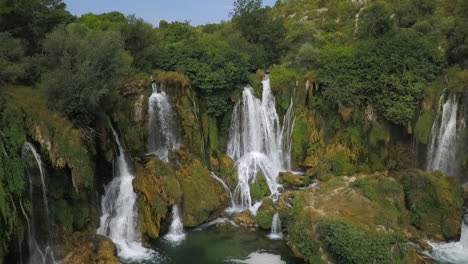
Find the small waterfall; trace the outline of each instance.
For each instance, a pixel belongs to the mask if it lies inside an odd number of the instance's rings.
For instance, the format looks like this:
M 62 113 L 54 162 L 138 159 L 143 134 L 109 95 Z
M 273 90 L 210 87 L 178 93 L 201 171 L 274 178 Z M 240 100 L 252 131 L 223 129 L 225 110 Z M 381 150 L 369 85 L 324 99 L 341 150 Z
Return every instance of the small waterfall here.
M 162 87 L 158 87 L 157 83 L 152 83 L 153 92 L 149 99 L 149 126 L 148 149 L 149 153 L 157 155 L 161 160 L 167 161 L 169 152 L 172 150 L 179 148 L 179 144 L 176 131 L 177 129 L 175 115 L 171 105 L 167 94 L 163 91 Z
M 226 192 L 227 193 L 228 193 L 230 198 L 232 199 L 232 196 L 233 196 L 231 191 L 227 184 L 222 179 L 218 177 L 215 173 L 211 172 L 210 174 L 212 178 L 213 178 L 219 182 L 223 187 Z M 231 199 L 231 203 L 232 203 L 232 201 Z M 232 205 L 234 204 L 232 204 L 230 204 Z
M 424 252 L 424 254 L 442 263 L 460 264 L 464 264 L 468 263 L 468 212 L 467 212 L 463 221 L 462 222 L 461 237 L 459 242 L 445 243 L 434 243 L 427 241 L 433 250 Z
M 458 97 L 455 93 L 451 95 L 448 95 L 448 99 L 444 103 L 445 95 L 442 96 L 439 110 L 434 121 L 431 131 L 427 157 L 426 168 L 428 170 L 439 170 L 446 174 L 454 176 L 459 176 L 460 174 L 459 158 L 462 156 L 460 151 L 464 151 L 465 141 L 467 112 L 468 106 L 466 98 L 463 100 Z
M 276 212 L 273 217 L 272 221 L 271 232 L 268 236 L 270 239 L 275 240 L 279 240 L 283 238 L 283 235 L 281 229 L 281 220 L 280 220 L 278 212 Z
M 463 222 L 462 225 L 461 237 L 460 242 L 467 252 L 468 250 L 468 213 L 467 213 Z
M 28 225 L 28 237 L 29 257 L 28 264 L 46 264 L 55 263 L 54 254 L 51 243 L 52 225 L 47 196 L 46 179 L 45 170 L 40 156 L 33 144 L 27 142 L 23 145 L 22 152 L 22 157 L 23 163 L 26 169 L 29 180 L 29 190 L 31 205 L 31 218 L 30 220 L 20 200 L 20 204 L 23 215 L 24 215 Z M 40 177 L 39 182 L 35 182 L 33 169 L 28 162 L 28 155 L 31 154 L 38 168 Z M 34 190 L 36 185 L 40 185 L 41 192 L 40 194 L 40 200 L 36 199 Z
M 113 180 L 105 187 L 105 194 L 102 200 L 102 210 L 103 214 L 100 219 L 100 226 L 96 233 L 108 236 L 117 245 L 119 258 L 128 259 L 147 259 L 153 252 L 143 247 L 140 241 L 140 235 L 137 230 L 137 212 L 136 201 L 137 197 L 133 189 L 132 181 L 133 183 L 134 176 L 131 172 L 125 156 L 125 153 L 118 136 L 113 127 L 112 130 L 119 153 L 116 162 L 116 171 Z
M 232 117 L 227 153 L 236 163 L 238 174 L 238 183 L 233 194 L 233 208 L 230 208 L 231 211 L 241 211 L 251 207 L 256 202 L 251 199 L 249 184 L 257 182 L 257 173 L 262 172 L 273 199 L 277 198 L 281 186 L 278 182 L 278 173 L 282 170 L 287 170 L 290 166 L 290 143 L 284 141 L 290 141 L 292 136 L 292 128 L 294 121 L 294 117 L 292 109 L 292 102 L 285 117 L 284 126 L 281 126 L 278 115 L 275 108 L 275 99 L 271 91 L 269 76 L 266 76 L 263 82 L 263 89 L 262 100 L 258 99 L 254 97 L 252 87 L 246 87 L 243 92 L 241 100 L 235 106 Z M 286 136 L 287 140 L 283 140 L 283 136 Z
M 164 238 L 172 243 L 177 245 L 178 244 L 184 240 L 186 235 L 185 234 L 183 228 L 183 223 L 180 215 L 179 208 L 179 207 L 176 203 L 172 208 L 172 222 L 168 233 Z

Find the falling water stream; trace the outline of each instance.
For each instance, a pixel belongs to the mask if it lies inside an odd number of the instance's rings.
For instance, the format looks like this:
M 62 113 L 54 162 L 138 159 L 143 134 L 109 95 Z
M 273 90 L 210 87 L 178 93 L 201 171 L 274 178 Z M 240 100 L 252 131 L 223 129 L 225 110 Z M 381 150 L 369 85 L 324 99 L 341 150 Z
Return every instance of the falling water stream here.
M 184 232 L 182 219 L 181 218 L 179 205 L 175 204 L 172 208 L 172 220 L 168 234 L 163 238 L 165 239 L 176 245 L 180 244 L 180 242 L 184 240 L 186 236 Z
M 281 229 L 281 220 L 280 220 L 278 212 L 276 212 L 273 217 L 272 221 L 271 232 L 268 236 L 271 239 L 275 240 L 279 240 L 283 238 L 283 235 Z
M 467 141 L 466 137 L 467 129 L 466 124 L 468 116 L 468 92 L 463 97 L 455 94 L 443 95 L 440 100 L 440 107 L 433 125 L 431 131 L 427 157 L 426 170 L 439 170 L 446 174 L 451 175 L 463 180 L 461 173 L 460 158 L 466 150 L 466 145 Z M 466 213 L 461 229 L 461 236 L 460 241 L 449 243 L 437 243 L 427 242 L 432 246 L 432 250 L 424 253 L 428 256 L 442 263 L 450 263 L 457 264 L 468 263 L 468 213 Z
M 116 171 L 113 180 L 105 187 L 105 194 L 102 200 L 102 210 L 103 214 L 100 220 L 100 226 L 97 231 L 100 234 L 108 236 L 117 245 L 119 257 L 123 259 L 144 259 L 148 258 L 152 255 L 151 251 L 143 247 L 140 240 L 140 235 L 137 229 L 137 212 L 136 201 L 137 197 L 133 189 L 132 183 L 134 178 L 126 159 L 125 153 L 118 136 L 114 129 L 112 130 L 118 149 L 118 156 L 116 160 Z
M 284 126 L 281 126 L 280 121 L 275 106 L 275 99 L 271 90 L 269 76 L 266 76 L 263 82 L 263 91 L 261 100 L 253 96 L 253 87 L 246 87 L 243 92 L 241 100 L 235 106 L 232 117 L 227 153 L 236 163 L 238 174 L 238 183 L 233 193 L 232 206 L 229 210 L 235 212 L 241 211 L 253 207 L 257 201 L 253 201 L 251 197 L 249 184 L 258 182 L 257 175 L 261 171 L 271 194 L 271 197 L 274 201 L 278 197 L 281 185 L 278 182 L 278 177 L 279 171 L 290 169 L 290 143 L 284 141 L 290 141 L 294 119 L 292 108 L 292 101 L 284 120 Z
M 24 165 L 26 169 L 29 180 L 29 191 L 32 210 L 30 220 L 21 202 L 20 204 L 22 211 L 26 219 L 28 226 L 28 238 L 29 258 L 27 262 L 29 264 L 50 264 L 55 262 L 51 243 L 52 225 L 47 197 L 46 178 L 45 171 L 43 163 L 39 154 L 35 147 L 31 143 L 27 142 L 23 145 L 22 152 L 22 157 Z M 38 184 L 35 180 L 33 170 L 28 161 L 28 155 L 31 153 L 38 168 L 40 178 Z M 34 192 L 36 184 L 40 185 L 41 193 L 41 199 L 36 200 L 34 196 Z
M 149 108 L 148 112 L 149 116 L 149 126 L 148 149 L 149 153 L 157 155 L 161 160 L 167 161 L 169 152 L 172 150 L 179 148 L 179 144 L 176 131 L 177 131 L 177 126 L 175 120 L 175 115 L 169 100 L 169 97 L 163 89 L 163 86 L 159 87 L 156 83 L 152 83 L 152 88 L 153 92 L 149 99 Z

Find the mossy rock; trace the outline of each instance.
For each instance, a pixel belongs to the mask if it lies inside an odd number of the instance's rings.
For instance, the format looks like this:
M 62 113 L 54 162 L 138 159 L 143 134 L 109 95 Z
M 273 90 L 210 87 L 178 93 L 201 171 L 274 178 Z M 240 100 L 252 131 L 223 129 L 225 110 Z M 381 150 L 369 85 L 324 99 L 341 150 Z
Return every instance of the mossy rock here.
M 254 229 L 255 225 L 255 221 L 249 209 L 244 211 L 237 214 L 233 217 L 233 221 L 240 226 L 244 228 L 253 229 Z
M 195 158 L 190 154 L 181 150 L 176 150 L 171 161 L 178 164 L 176 174 L 177 178 L 180 183 L 182 191 L 182 213 L 184 225 L 188 227 L 193 227 L 215 218 L 218 216 L 224 207 L 227 201 L 224 190 L 216 180 L 211 177 L 210 172 L 202 163 L 201 161 Z
M 262 172 L 258 172 L 254 181 L 249 183 L 250 191 L 250 193 L 252 201 L 260 201 L 265 197 L 271 195 L 270 190 L 266 182 L 265 177 Z
M 234 161 L 227 155 L 225 154 L 223 154 L 218 157 L 219 162 L 219 175 L 222 179 L 226 180 L 229 176 L 230 177 L 233 172 L 234 166 Z
M 117 249 L 114 243 L 108 238 L 104 236 L 100 235 L 91 235 L 86 236 L 74 234 L 72 239 L 73 241 L 71 251 L 67 253 L 61 263 L 66 264 L 80 264 L 84 263 L 91 264 L 122 264 L 117 256 Z
M 430 111 L 431 112 L 424 112 L 418 119 L 415 126 L 414 133 L 419 142 L 423 144 L 427 144 L 434 119 L 434 112 Z
M 264 197 L 263 202 L 258 211 L 256 217 L 255 215 L 255 220 L 258 226 L 263 229 L 266 230 L 270 230 L 271 228 L 272 223 L 272 219 L 276 211 L 275 205 L 271 199 L 269 198 L 265 198 Z
M 172 166 L 154 156 L 147 159 L 144 164 L 138 164 L 136 178 L 134 181 L 134 189 L 138 196 L 139 222 L 140 231 L 152 238 L 159 238 L 162 221 L 166 218 L 171 205 L 180 203 L 182 199 L 182 189 L 179 182 L 176 177 L 176 173 Z
M 291 172 L 280 172 L 279 175 L 280 183 L 282 184 L 286 184 L 286 185 L 298 187 L 306 185 L 305 184 L 305 177 L 301 175 L 295 174 Z
M 460 222 L 463 216 L 463 188 L 453 177 L 445 176 L 440 172 L 436 171 L 432 172 L 426 172 L 414 169 L 404 171 L 400 172 L 395 175 L 403 186 L 406 198 L 406 207 L 410 213 L 411 223 L 426 234 L 429 238 L 440 239 L 441 235 L 448 240 L 457 240 L 460 233 Z

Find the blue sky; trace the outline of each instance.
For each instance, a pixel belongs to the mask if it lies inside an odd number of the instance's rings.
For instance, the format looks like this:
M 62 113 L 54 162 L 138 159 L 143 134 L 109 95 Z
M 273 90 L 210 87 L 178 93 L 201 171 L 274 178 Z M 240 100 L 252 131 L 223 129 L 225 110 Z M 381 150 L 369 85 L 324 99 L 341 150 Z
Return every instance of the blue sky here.
M 192 25 L 198 25 L 210 23 L 217 23 L 223 20 L 229 20 L 229 14 L 232 10 L 234 0 L 63 0 L 67 5 L 67 9 L 73 14 L 78 16 L 90 12 L 97 14 L 114 11 L 118 11 L 128 15 L 133 14 L 157 26 L 160 20 L 173 21 L 181 21 L 190 20 Z M 275 0 L 264 0 L 264 5 L 274 6 Z

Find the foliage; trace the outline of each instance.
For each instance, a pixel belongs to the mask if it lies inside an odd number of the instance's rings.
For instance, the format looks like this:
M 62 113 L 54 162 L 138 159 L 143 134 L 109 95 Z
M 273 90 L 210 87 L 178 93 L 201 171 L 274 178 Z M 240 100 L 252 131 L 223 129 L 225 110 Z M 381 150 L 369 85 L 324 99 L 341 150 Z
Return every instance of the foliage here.
M 220 116 L 229 110 L 227 101 L 229 93 L 246 81 L 247 63 L 244 57 L 238 52 L 225 46 L 221 43 L 204 40 L 187 41 L 174 44 L 168 47 L 167 51 L 162 57 L 159 63 L 160 68 L 170 71 L 177 71 L 183 73 L 189 77 L 197 91 L 199 96 L 206 98 L 207 108 L 207 112 L 215 117 Z
M 26 132 L 23 126 L 23 121 L 21 118 L 21 110 L 9 100 L 4 93 L 0 93 L 0 262 L 8 252 L 10 242 L 15 234 L 20 237 L 23 224 L 23 218 L 22 214 L 18 209 L 21 201 L 26 207 L 26 203 L 24 198 L 26 187 L 25 177 L 20 154 L 22 146 L 26 139 Z
M 275 94 L 276 99 L 283 112 L 287 112 L 286 111 L 290 104 L 296 87 L 296 81 L 298 76 L 297 72 L 292 69 L 287 68 L 279 66 L 272 69 L 270 74 L 271 88 Z
M 112 31 L 106 32 L 90 30 L 81 24 L 71 24 L 65 27 L 60 27 L 46 37 L 44 45 L 47 72 L 43 74 L 40 86 L 44 89 L 50 107 L 63 113 L 70 118 L 84 125 L 89 125 L 95 118 L 101 107 L 102 98 L 108 95 L 110 91 L 116 87 L 119 76 L 126 71 L 128 64 L 128 57 L 123 49 L 123 42 L 119 34 Z
M 42 41 L 46 34 L 53 30 L 58 25 L 72 22 L 74 18 L 69 12 L 65 10 L 66 4 L 61 0 L 2 0 L 0 3 L 0 32 L 5 31 L 9 32 L 14 38 L 23 39 L 27 41 L 27 54 L 30 55 L 39 50 L 41 41 Z
M 322 219 L 319 223 L 318 228 L 321 242 L 325 245 L 326 249 L 331 253 L 338 263 L 357 263 L 361 264 L 370 263 L 396 263 L 405 257 L 406 251 L 406 246 L 407 240 L 403 235 L 395 233 L 372 232 L 360 227 L 356 227 L 345 221 L 337 219 Z
M 263 47 L 267 54 L 267 60 L 265 65 L 262 65 L 264 68 L 279 61 L 279 57 L 283 52 L 284 48 L 282 45 L 286 32 L 283 20 L 277 16 L 274 20 L 270 13 L 270 9 L 266 7 L 262 9 L 262 0 L 237 0 L 234 4 L 234 8 L 232 21 L 235 28 L 240 31 L 247 41 L 251 43 L 259 44 Z
M 439 172 L 424 172 L 415 169 L 403 171 L 398 175 L 400 182 L 403 186 L 406 198 L 406 206 L 410 213 L 411 221 L 413 225 L 422 230 L 428 235 L 432 237 L 442 233 L 447 239 L 456 239 L 460 229 L 459 222 L 463 214 L 463 190 L 459 183 L 452 177 L 443 175 Z
M 250 192 L 251 197 L 253 202 L 257 201 L 260 201 L 265 197 L 269 196 L 271 194 L 264 175 L 260 172 L 258 172 L 254 181 L 249 182 Z
M 412 119 L 417 108 L 419 100 L 424 96 L 426 85 L 433 80 L 443 65 L 442 54 L 428 41 L 418 36 L 415 32 L 406 30 L 397 30 L 380 38 L 363 41 L 352 47 L 329 47 L 324 50 L 319 60 L 319 67 L 316 78 L 325 86 L 322 95 L 330 103 L 337 103 L 349 106 L 372 104 L 381 116 L 395 124 L 405 125 Z
M 365 39 L 371 37 L 378 37 L 383 35 L 391 30 L 392 24 L 391 17 L 390 19 L 391 13 L 389 7 L 385 2 L 374 2 L 368 6 L 364 7 L 360 13 L 356 25 L 356 30 L 355 34 L 358 39 Z
M 23 45 L 20 40 L 12 38 L 11 34 L 4 32 L 0 32 L 0 84 L 3 84 L 7 82 L 14 82 L 25 74 L 28 64 L 25 58 Z

